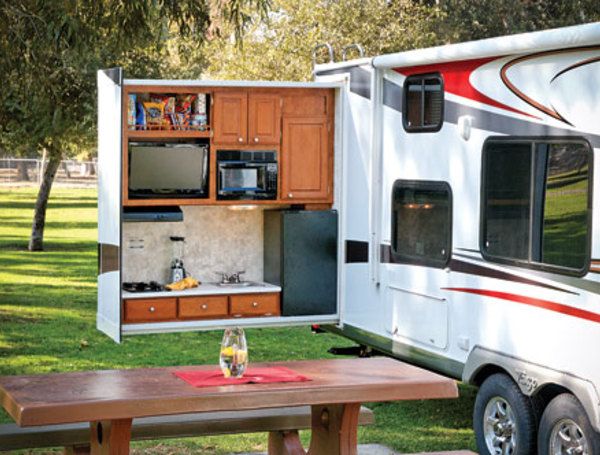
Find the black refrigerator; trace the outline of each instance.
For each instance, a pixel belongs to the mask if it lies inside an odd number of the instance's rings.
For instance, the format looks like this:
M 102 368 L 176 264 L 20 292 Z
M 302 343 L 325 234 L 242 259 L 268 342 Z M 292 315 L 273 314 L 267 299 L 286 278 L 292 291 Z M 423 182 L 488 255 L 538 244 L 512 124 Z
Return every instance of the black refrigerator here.
M 282 316 L 319 315 L 336 314 L 337 305 L 337 245 L 338 219 L 337 212 L 332 210 L 318 211 L 275 210 L 264 212 L 264 276 L 266 282 L 281 286 Z

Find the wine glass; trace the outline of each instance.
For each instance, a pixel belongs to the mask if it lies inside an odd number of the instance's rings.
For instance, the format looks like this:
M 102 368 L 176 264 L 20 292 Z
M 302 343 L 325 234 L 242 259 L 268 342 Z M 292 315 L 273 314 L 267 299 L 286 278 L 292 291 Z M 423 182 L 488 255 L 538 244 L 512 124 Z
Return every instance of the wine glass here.
M 248 358 L 247 345 L 244 330 L 238 327 L 225 329 L 220 352 L 220 367 L 225 378 L 241 378 L 246 370 L 248 362 Z

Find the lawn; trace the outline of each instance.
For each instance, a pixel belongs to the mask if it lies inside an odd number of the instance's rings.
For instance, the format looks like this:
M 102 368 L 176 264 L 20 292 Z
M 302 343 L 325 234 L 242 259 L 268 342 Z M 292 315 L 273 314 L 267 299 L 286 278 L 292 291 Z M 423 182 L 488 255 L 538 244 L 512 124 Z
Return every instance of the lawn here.
M 56 188 L 52 191 L 47 217 L 44 253 L 30 253 L 26 250 L 36 191 L 26 188 L 0 188 L 0 375 L 58 372 L 78 370 L 217 363 L 221 332 L 148 335 L 128 337 L 120 346 L 95 329 L 97 259 L 96 254 L 96 194 L 95 190 Z M 377 424 L 360 430 L 358 442 L 384 444 L 402 452 L 415 452 L 448 449 L 475 449 L 471 423 L 474 389 L 461 386 L 461 398 L 457 400 L 372 404 Z M 251 361 L 326 358 L 328 347 L 351 345 L 348 340 L 329 334 L 312 334 L 308 327 L 274 329 L 253 329 L 247 331 Z M 134 443 L 135 452 L 152 454 L 181 453 L 204 453 L 213 454 L 266 449 L 266 434 L 252 434 Z M 10 418 L 0 410 L 0 422 L 9 422 Z

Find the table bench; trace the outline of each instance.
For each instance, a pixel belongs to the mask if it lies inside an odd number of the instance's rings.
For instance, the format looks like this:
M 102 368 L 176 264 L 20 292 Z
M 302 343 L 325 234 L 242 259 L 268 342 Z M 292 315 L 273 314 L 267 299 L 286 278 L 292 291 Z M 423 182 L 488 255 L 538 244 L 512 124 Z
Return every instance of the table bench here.
M 127 455 L 132 434 L 133 420 L 158 416 L 200 413 L 255 411 L 286 407 L 310 406 L 311 455 L 357 455 L 357 428 L 360 416 L 361 402 L 453 398 L 458 396 L 456 383 L 452 380 L 388 358 L 371 358 L 284 362 L 261 365 L 287 367 L 311 379 L 307 382 L 229 385 L 195 388 L 173 375 L 178 371 L 212 371 L 215 366 L 197 366 L 78 372 L 41 375 L 0 377 L 0 402 L 21 428 L 59 424 L 90 423 L 91 454 Z M 300 454 L 304 452 L 296 429 L 273 431 L 269 433 L 269 454 Z
M 287 407 L 246 411 L 230 411 L 159 416 L 133 419 L 131 440 L 165 439 L 240 433 L 271 432 L 311 429 L 311 409 L 308 405 L 300 407 Z M 0 450 L 10 450 L 55 447 L 65 447 L 65 453 L 89 453 L 90 429 L 89 423 L 77 423 L 74 424 L 51 425 L 35 427 L 20 427 L 15 424 L 0 425 Z M 360 411 L 358 425 L 363 426 L 374 423 L 374 416 L 372 411 L 363 406 Z

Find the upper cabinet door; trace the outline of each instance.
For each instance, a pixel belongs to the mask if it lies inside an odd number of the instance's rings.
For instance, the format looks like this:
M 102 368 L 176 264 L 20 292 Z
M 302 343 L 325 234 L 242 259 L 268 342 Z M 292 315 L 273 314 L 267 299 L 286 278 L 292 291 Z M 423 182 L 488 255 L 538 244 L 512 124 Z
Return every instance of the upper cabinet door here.
M 247 115 L 248 109 L 248 99 L 247 92 L 215 92 L 214 97 L 215 102 L 214 109 L 214 142 L 217 144 L 247 144 L 247 130 L 248 120 Z
M 263 94 L 249 94 L 249 101 L 248 126 L 248 144 L 279 144 L 281 135 L 281 99 L 279 95 Z
M 281 198 L 285 200 L 298 201 L 306 200 L 313 201 L 327 201 L 331 200 L 330 182 L 331 166 L 332 162 L 330 154 L 328 126 L 327 118 L 315 117 L 295 118 L 283 118 L 283 143 L 281 155 L 281 185 L 282 191 Z

